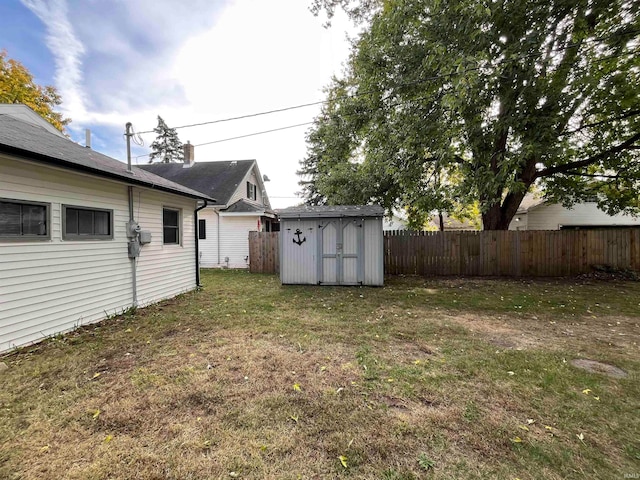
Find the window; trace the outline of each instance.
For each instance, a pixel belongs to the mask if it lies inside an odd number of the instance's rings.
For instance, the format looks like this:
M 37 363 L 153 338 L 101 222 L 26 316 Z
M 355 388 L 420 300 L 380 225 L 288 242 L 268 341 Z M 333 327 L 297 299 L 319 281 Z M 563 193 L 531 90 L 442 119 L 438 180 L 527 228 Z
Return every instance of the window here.
M 256 185 L 251 183 L 247 181 L 247 198 L 253 200 L 257 200 L 257 189 Z
M 63 240 L 108 240 L 113 239 L 113 210 L 87 208 L 83 207 L 62 205 L 63 232 Z
M 201 241 L 202 240 L 206 239 L 206 219 L 199 219 L 198 226 L 198 237 Z
M 45 240 L 50 238 L 49 215 L 49 204 L 34 202 L 27 202 L 19 200 L 8 200 L 0 199 L 0 239 L 5 240 Z
M 180 211 L 175 209 L 163 208 L 163 244 L 180 244 Z

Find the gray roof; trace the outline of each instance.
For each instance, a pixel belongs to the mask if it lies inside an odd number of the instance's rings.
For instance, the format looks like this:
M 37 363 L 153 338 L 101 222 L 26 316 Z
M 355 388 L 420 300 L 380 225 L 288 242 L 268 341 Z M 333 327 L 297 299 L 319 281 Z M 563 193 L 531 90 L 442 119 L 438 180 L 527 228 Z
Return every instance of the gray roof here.
M 258 214 L 267 211 L 267 212 L 271 211 L 264 206 L 259 206 L 251 203 L 243 199 L 240 199 L 222 211 L 230 213 L 254 213 Z
M 384 214 L 384 210 L 381 206 L 373 205 L 366 205 L 362 206 L 299 206 L 276 210 L 276 214 L 281 218 L 307 218 L 330 217 L 382 217 Z
M 518 208 L 516 213 L 519 214 L 527 213 L 528 210 L 532 208 L 541 204 L 545 203 L 545 201 L 541 194 L 540 194 L 530 192 L 525 195 Z
M 143 186 L 189 197 L 214 201 L 215 200 L 207 195 L 135 167 L 132 167 L 132 173 L 128 173 L 126 164 L 117 160 L 75 143 L 68 139 L 51 133 L 40 127 L 7 115 L 0 115 L 0 152 L 72 170 Z
M 200 191 L 216 198 L 218 205 L 226 205 L 249 170 L 253 167 L 255 160 L 240 160 L 232 161 L 198 162 L 189 167 L 184 167 L 184 163 L 158 163 L 139 166 L 143 169 L 195 190 Z

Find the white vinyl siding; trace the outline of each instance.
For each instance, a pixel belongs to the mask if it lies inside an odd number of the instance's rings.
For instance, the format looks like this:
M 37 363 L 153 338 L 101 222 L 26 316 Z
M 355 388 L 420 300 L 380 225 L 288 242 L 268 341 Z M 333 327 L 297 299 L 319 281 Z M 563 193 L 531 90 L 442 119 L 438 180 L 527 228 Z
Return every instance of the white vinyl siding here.
M 207 230 L 207 239 L 199 241 L 200 265 L 205 268 L 218 267 L 241 268 L 248 268 L 248 261 L 249 251 L 248 236 L 250 231 L 256 231 L 258 222 L 259 216 L 250 215 L 232 216 L 223 214 L 219 217 L 214 209 L 206 208 L 198 213 L 198 218 L 206 220 Z M 218 227 L 221 231 L 218 238 Z M 224 261 L 228 256 L 229 262 Z
M 39 340 L 47 336 L 69 330 L 79 325 L 94 322 L 132 306 L 132 286 L 131 263 L 127 254 L 126 225 L 129 219 L 127 185 L 0 155 L 0 198 L 49 203 L 51 218 L 51 240 L 38 242 L 0 242 L 0 352 Z M 143 246 L 138 263 L 138 296 L 140 305 L 172 296 L 195 287 L 195 255 L 192 219 L 196 201 L 175 195 L 134 187 L 135 214 L 143 230 L 151 230 L 153 234 L 152 244 Z M 113 211 L 113 239 L 108 241 L 92 240 L 62 240 L 62 204 Z M 162 206 L 170 204 L 183 211 L 184 245 L 162 246 Z
M 520 215 L 516 214 L 510 225 L 509 229 L 514 230 L 518 229 L 525 230 L 559 230 L 561 226 L 568 227 L 572 225 L 585 226 L 614 226 L 618 225 L 622 227 L 631 226 L 640 226 L 640 217 L 634 217 L 626 215 L 619 215 L 610 216 L 604 212 L 598 209 L 596 203 L 584 203 L 575 205 L 572 209 L 568 209 L 559 204 L 544 204 L 531 208 L 525 215 Z M 520 222 L 515 221 L 520 216 Z
M 146 305 L 154 302 L 195 288 L 195 238 L 194 211 L 196 207 L 195 200 L 151 190 L 134 189 L 134 215 L 142 230 L 150 231 L 152 236 L 152 242 L 142 247 L 137 266 L 138 300 L 139 305 Z M 182 244 L 163 244 L 163 231 L 162 214 L 163 208 L 169 208 L 182 210 L 179 218 L 180 223 Z
M 227 205 L 231 205 L 237 201 L 237 200 L 244 199 L 256 204 L 262 206 L 264 205 L 263 194 L 260 187 L 260 182 L 259 182 L 255 172 L 255 168 L 252 168 L 247 174 L 242 181 L 230 199 Z M 256 185 L 256 200 L 250 199 L 247 196 L 247 182 L 249 182 Z

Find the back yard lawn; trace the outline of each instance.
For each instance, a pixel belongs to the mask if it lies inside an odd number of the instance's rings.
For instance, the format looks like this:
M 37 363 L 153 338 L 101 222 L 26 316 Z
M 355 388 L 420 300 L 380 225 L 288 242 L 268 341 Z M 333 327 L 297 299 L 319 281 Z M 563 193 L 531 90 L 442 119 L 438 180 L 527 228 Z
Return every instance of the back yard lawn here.
M 448 478 L 617 478 L 640 474 L 640 282 L 388 278 L 385 288 L 280 287 L 277 277 L 234 271 L 205 271 L 203 290 L 57 338 L 0 359 L 10 367 L 0 373 L 0 479 L 67 479 L 354 478 L 381 479 Z M 624 379 L 578 369 L 571 364 L 574 359 L 590 359 L 614 365 L 629 373 Z

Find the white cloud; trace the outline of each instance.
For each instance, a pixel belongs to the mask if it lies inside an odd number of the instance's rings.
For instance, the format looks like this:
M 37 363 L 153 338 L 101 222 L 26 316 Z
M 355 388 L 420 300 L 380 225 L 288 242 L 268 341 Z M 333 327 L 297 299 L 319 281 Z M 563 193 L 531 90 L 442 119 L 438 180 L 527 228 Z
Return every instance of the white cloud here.
M 23 4 L 27 7 L 45 24 L 47 32 L 46 41 L 48 47 L 54 56 L 56 68 L 55 82 L 60 93 L 64 99 L 63 112 L 66 116 L 71 112 L 85 112 L 84 100 L 85 96 L 82 87 L 82 57 L 85 52 L 84 47 L 75 35 L 74 30 L 68 19 L 68 7 L 65 0 L 52 0 L 48 2 L 41 0 L 22 0 Z

